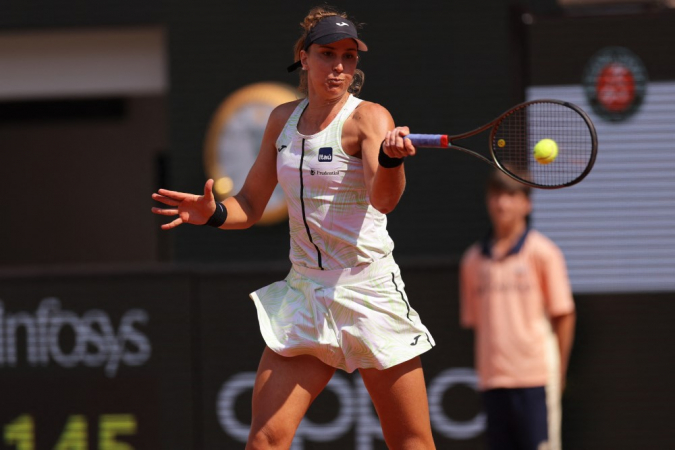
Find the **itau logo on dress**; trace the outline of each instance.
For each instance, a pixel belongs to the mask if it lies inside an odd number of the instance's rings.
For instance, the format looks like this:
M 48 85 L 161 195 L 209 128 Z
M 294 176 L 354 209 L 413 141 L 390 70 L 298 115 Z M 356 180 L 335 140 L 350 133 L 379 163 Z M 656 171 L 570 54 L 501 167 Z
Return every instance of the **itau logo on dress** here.
M 319 149 L 318 157 L 318 161 L 321 162 L 332 162 L 333 156 L 333 151 L 332 147 L 324 147 Z

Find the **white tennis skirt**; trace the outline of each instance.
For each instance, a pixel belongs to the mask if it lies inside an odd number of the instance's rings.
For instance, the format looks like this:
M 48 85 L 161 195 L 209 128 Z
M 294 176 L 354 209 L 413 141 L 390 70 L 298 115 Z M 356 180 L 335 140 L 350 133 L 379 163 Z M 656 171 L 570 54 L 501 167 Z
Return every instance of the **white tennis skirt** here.
M 273 283 L 250 294 L 256 306 L 260 329 L 267 346 L 272 350 L 283 356 L 313 355 L 328 365 L 350 372 L 360 368 L 375 368 L 381 370 L 397 365 L 431 349 L 435 344 L 431 335 L 409 303 L 399 269 L 391 254 L 368 265 L 348 269 L 322 270 L 293 266 L 285 280 Z

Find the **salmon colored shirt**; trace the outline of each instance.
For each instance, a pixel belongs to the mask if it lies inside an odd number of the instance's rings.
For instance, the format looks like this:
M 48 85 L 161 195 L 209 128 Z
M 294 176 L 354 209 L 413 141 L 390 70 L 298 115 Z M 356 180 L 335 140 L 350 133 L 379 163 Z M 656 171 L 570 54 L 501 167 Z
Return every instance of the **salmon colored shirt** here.
M 529 229 L 515 246 L 502 260 L 492 259 L 488 240 L 475 244 L 467 250 L 462 259 L 460 269 L 461 322 L 464 327 L 473 328 L 475 332 L 476 364 L 481 389 L 534 387 L 546 385 L 548 376 L 547 363 L 547 339 L 551 331 L 550 318 L 571 313 L 575 310 L 564 257 L 559 247 L 538 231 Z

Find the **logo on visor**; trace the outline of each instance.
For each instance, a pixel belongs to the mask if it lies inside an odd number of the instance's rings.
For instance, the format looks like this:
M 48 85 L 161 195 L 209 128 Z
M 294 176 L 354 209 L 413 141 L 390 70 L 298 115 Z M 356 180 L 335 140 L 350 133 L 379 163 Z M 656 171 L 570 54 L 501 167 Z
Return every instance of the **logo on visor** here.
M 340 22 L 342 23 L 336 23 L 337 26 L 349 26 L 349 24 L 345 22 Z
M 332 162 L 333 156 L 333 151 L 332 147 L 324 147 L 319 149 L 318 157 L 318 161 L 321 162 Z

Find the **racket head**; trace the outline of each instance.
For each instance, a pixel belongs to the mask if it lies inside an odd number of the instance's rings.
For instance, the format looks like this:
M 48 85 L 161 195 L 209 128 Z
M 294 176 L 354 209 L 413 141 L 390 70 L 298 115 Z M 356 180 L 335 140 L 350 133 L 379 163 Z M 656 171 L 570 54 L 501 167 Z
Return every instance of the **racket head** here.
M 543 189 L 557 189 L 577 184 L 587 176 L 595 162 L 598 144 L 596 129 L 588 116 L 580 107 L 568 102 L 551 99 L 540 99 L 519 104 L 503 114 L 494 122 L 490 137 L 490 152 L 496 165 L 514 179 L 530 186 Z M 538 162 L 534 155 L 534 147 L 541 139 L 552 139 L 557 143 L 558 154 L 553 161 L 546 163 Z

